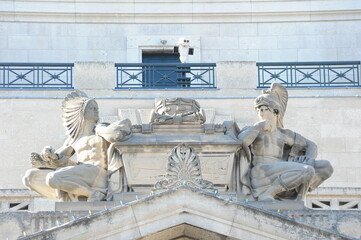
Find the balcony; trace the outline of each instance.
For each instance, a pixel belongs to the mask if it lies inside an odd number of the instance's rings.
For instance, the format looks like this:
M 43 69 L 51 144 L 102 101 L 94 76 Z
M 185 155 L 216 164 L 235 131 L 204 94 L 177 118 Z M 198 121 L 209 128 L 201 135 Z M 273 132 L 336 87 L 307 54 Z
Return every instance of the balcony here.
M 304 87 L 315 88 L 321 87 L 325 88 L 340 87 L 360 87 L 360 61 L 347 61 L 343 62 L 281 62 L 257 63 L 258 69 L 258 88 L 268 88 L 272 82 L 277 82 L 288 88 L 300 88 Z
M 218 88 L 222 89 L 231 88 L 268 88 L 272 82 L 277 82 L 289 88 L 360 88 L 360 61 L 349 61 L 347 62 L 283 62 L 259 63 L 249 62 L 245 65 L 237 65 L 238 62 L 217 63 L 218 73 L 216 73 L 216 63 L 161 64 L 157 63 L 146 64 L 138 63 L 108 63 L 107 68 L 99 67 L 96 62 L 87 64 L 81 62 L 75 63 L 0 63 L 0 89 L 26 89 L 31 90 L 64 89 L 82 88 L 90 84 L 92 88 L 101 87 L 109 89 L 126 90 L 160 89 L 189 90 L 206 89 L 210 90 Z M 216 74 L 218 77 L 218 86 L 216 82 Z M 258 84 L 256 82 L 258 70 Z
M 0 63 L 0 88 L 5 88 L 9 89 L 13 88 L 18 89 L 46 89 L 50 88 L 63 89 L 72 89 L 73 87 L 72 77 L 74 64 L 72 63 Z
M 215 77 L 215 71 L 216 63 L 200 63 L 178 64 L 161 64 L 115 63 L 116 71 L 116 89 L 180 89 L 191 88 L 191 89 L 198 88 L 216 88 Z

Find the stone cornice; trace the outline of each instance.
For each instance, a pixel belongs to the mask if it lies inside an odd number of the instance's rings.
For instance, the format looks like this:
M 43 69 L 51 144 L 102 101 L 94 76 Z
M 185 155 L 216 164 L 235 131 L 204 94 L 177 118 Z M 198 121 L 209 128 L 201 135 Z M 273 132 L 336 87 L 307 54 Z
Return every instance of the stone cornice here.
M 347 11 L 327 11 L 307 12 L 303 11 L 297 12 L 278 12 L 256 13 L 243 13 L 239 12 L 229 13 L 164 13 L 160 14 L 150 13 L 73 13 L 59 12 L 55 13 L 47 12 L 8 12 L 4 11 L 0 12 L 0 18 L 2 22 L 30 22 L 53 23 L 89 23 L 100 24 L 104 23 L 117 24 L 187 24 L 223 23 L 253 23 L 276 22 L 301 22 L 324 21 L 361 21 L 361 10 L 349 10 Z
M 94 0 L 42 0 L 20 1 L 4 1 L 0 0 L 0 17 L 1 21 L 12 22 L 39 22 L 56 23 L 60 22 L 77 23 L 189 23 L 247 23 L 270 22 L 325 21 L 361 20 L 361 2 L 356 0 L 348 0 L 344 1 L 340 0 L 331 1 L 319 0 L 301 0 L 297 1 L 283 0 L 274 1 L 268 0 L 227 0 L 223 1 L 219 0 L 198 0 L 194 1 L 186 0 L 168 0 L 160 2 L 153 0 L 132 1 L 128 0 L 122 2 L 109 0 L 104 1 Z
M 247 239 L 288 239 L 292 232 L 292 239 L 351 239 L 351 237 L 311 224 L 294 219 L 280 213 L 257 207 L 247 203 L 226 199 L 196 188 L 181 186 L 148 197 L 100 211 L 81 218 L 71 220 L 66 223 L 32 234 L 22 239 L 65 239 L 70 237 L 74 239 L 80 238 L 87 239 L 166 239 L 164 238 L 151 237 L 158 232 L 170 229 L 181 224 L 185 224 L 203 229 L 205 233 L 213 232 L 224 238 L 235 239 L 245 235 Z M 66 204 L 67 205 L 81 206 L 81 202 Z M 288 206 L 292 206 L 292 202 L 288 202 Z M 169 236 L 176 236 L 174 232 Z M 187 237 L 195 237 L 191 235 Z M 295 214 L 293 209 L 292 214 Z

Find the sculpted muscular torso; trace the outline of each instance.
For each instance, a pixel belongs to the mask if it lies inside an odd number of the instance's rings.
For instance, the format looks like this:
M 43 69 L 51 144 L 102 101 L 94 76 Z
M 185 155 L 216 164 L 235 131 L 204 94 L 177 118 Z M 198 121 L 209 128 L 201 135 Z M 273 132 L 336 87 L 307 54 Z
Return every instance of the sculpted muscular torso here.
M 290 130 L 282 128 L 282 117 L 280 113 L 284 113 L 286 102 L 284 102 L 282 110 L 282 103 L 279 96 L 271 91 L 283 91 L 287 102 L 287 91 L 280 85 L 271 85 L 275 87 L 256 99 L 256 108 L 260 121 L 253 126 L 244 128 L 238 136 L 240 140 L 248 162 L 250 163 L 249 183 L 247 183 L 247 178 L 240 176 L 246 189 L 251 188 L 248 192 L 252 192 L 253 196 L 259 200 L 270 200 L 282 198 L 281 194 L 293 191 L 296 193 L 295 199 L 302 200 L 307 192 L 315 188 L 319 185 L 332 174 L 332 168 L 328 161 L 324 160 L 315 161 L 317 154 L 317 147 L 313 142 Z M 288 152 L 284 151 L 288 148 Z
M 56 151 L 51 147 L 45 147 L 41 154 L 43 160 L 49 162 L 58 167 L 55 171 L 47 169 L 29 169 L 23 180 L 25 185 L 44 196 L 62 201 L 70 200 L 77 201 L 79 196 L 86 197 L 87 201 L 95 201 L 104 199 L 108 192 L 108 176 L 122 166 L 121 159 L 116 159 L 112 162 L 111 169 L 109 169 L 109 162 L 112 154 L 111 143 L 127 139 L 132 135 L 130 130 L 131 124 L 129 120 L 125 120 L 109 124 L 97 124 L 99 118 L 98 113 L 98 104 L 93 100 L 88 98 L 84 93 L 78 91 L 68 95 L 63 102 L 63 119 L 66 130 L 69 137 L 64 146 Z M 77 160 L 75 164 L 69 159 L 76 153 Z
M 92 165 L 103 168 L 103 169 L 107 169 L 106 155 L 106 151 L 109 146 L 109 143 L 107 142 L 101 137 L 97 135 L 93 135 L 91 136 L 87 136 L 83 137 L 76 142 L 73 146 L 74 149 L 77 154 L 77 159 L 79 163 L 91 164 Z

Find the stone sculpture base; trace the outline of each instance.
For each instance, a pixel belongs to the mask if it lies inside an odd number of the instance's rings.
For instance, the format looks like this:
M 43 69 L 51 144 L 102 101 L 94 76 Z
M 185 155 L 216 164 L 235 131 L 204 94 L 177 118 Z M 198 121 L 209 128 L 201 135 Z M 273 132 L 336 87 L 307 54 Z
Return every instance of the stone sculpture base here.
M 224 188 L 231 185 L 232 181 L 232 170 L 236 151 L 239 147 L 239 143 L 224 133 L 223 128 L 217 125 L 212 124 L 184 125 L 148 125 L 144 124 L 138 132 L 133 134 L 133 137 L 126 141 L 116 143 L 115 147 L 121 152 L 128 183 L 129 186 L 136 192 L 148 191 L 148 194 L 156 183 L 164 178 L 167 168 L 167 162 L 173 148 L 180 144 L 186 144 L 193 148 L 195 153 L 199 158 L 202 170 L 202 178 L 211 181 L 217 187 Z
M 145 198 L 151 195 L 149 192 L 133 192 L 129 193 L 122 193 L 114 195 L 114 201 L 85 202 L 56 202 L 55 205 L 49 206 L 48 210 L 43 208 L 40 211 L 99 211 L 116 206 L 127 204 L 137 200 Z M 309 208 L 306 208 L 303 201 L 278 201 L 251 201 L 247 202 L 248 205 L 275 211 L 280 210 L 306 210 Z M 232 195 L 232 201 L 235 202 L 246 203 L 246 201 L 237 199 L 235 196 L 227 192 L 219 192 L 217 196 L 227 200 L 229 200 Z M 168 190 L 163 190 L 161 191 L 157 191 L 157 193 L 165 192 Z
M 309 208 L 306 208 L 303 201 L 278 201 L 274 200 L 276 201 L 249 201 L 249 205 L 257 207 L 275 211 L 280 210 L 306 210 Z
M 230 234 L 235 238 L 251 233 L 257 235 L 251 239 L 258 239 L 259 234 L 263 236 L 267 231 L 266 238 L 286 238 L 290 233 L 298 239 L 307 236 L 311 239 L 352 239 L 348 236 L 358 236 L 357 228 L 361 219 L 358 213 L 354 211 L 319 211 L 307 209 L 294 209 L 303 206 L 303 202 L 272 202 L 264 203 L 264 208 L 256 207 L 254 202 L 244 203 L 235 200 L 231 201 L 223 195 L 217 196 L 204 190 L 196 189 L 185 186 L 176 188 L 165 192 L 137 200 L 122 205 L 118 202 L 98 202 L 94 203 L 80 202 L 56 203 L 57 211 L 35 212 L 8 212 L 1 215 L 3 223 L 0 227 L 0 232 L 7 233 L 6 237 L 13 240 L 26 232 L 29 236 L 23 239 L 43 239 L 56 235 L 60 239 L 78 234 L 89 237 L 99 236 L 99 231 L 109 233 L 108 228 L 115 230 L 109 234 L 117 234 L 125 239 L 139 238 L 139 231 L 147 236 L 153 231 L 155 232 L 185 223 L 204 229 L 206 233 L 227 229 L 223 233 Z M 128 231 L 137 227 L 136 231 Z M 170 232 L 170 236 L 174 236 L 174 232 Z M 24 221 L 29 223 L 24 226 Z M 150 239 L 160 239 L 155 237 Z

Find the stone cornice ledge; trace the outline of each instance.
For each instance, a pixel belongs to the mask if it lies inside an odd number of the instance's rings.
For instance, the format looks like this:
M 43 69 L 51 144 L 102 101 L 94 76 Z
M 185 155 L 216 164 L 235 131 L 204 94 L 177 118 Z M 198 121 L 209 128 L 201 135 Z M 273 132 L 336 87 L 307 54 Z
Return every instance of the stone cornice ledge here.
M 80 238 L 85 239 L 156 239 L 158 238 L 147 238 L 160 231 L 166 230 L 179 225 L 185 224 L 216 233 L 222 236 L 237 239 L 242 236 L 246 239 L 352 239 L 346 235 L 297 220 L 273 211 L 260 208 L 241 202 L 230 201 L 203 190 L 186 186 L 181 186 L 145 198 L 107 209 L 71 221 L 67 223 L 26 236 L 18 239 L 62 239 L 69 238 L 76 239 Z
M 361 9 L 354 10 L 317 11 L 300 11 L 278 12 L 239 12 L 195 13 L 96 13 L 74 12 L 31 12 L 9 11 L 0 11 L 0 19 L 4 22 L 35 22 L 58 23 L 88 23 L 101 24 L 105 23 L 116 24 L 153 24 L 157 23 L 166 24 L 193 24 L 197 23 L 201 24 L 212 23 L 253 23 L 276 22 L 285 22 L 330 21 L 361 21 Z

